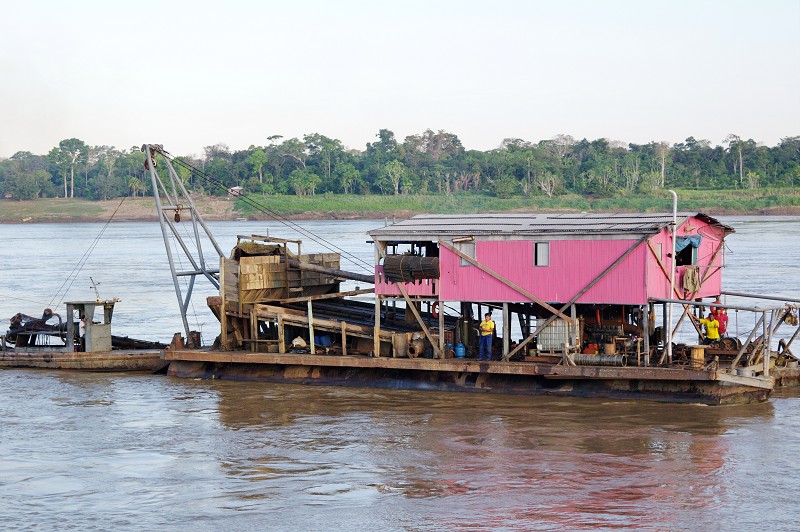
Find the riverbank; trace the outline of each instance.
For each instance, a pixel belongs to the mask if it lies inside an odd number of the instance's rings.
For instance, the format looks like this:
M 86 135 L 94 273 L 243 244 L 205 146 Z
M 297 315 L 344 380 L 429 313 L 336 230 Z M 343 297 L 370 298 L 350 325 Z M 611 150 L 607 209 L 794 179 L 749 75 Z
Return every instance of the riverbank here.
M 267 220 L 278 216 L 296 220 L 406 218 L 421 213 L 439 214 L 501 212 L 527 213 L 544 212 L 670 212 L 672 204 L 668 196 L 620 195 L 608 198 L 596 198 L 574 195 L 501 198 L 479 194 L 466 193 L 455 195 L 402 195 L 398 196 L 321 194 L 312 196 L 278 195 L 265 196 L 251 195 L 244 199 L 225 197 L 196 196 L 193 200 L 205 219 L 210 221 L 246 219 L 251 220 Z M 154 199 L 150 197 L 128 197 L 102 201 L 56 198 L 25 201 L 0 200 L 0 223 L 39 223 L 129 221 L 153 221 L 157 220 Z M 678 190 L 679 209 L 718 215 L 786 215 L 800 216 L 800 188 L 715 191 Z
M 76 222 L 137 221 L 158 221 L 154 197 L 127 197 L 112 200 L 94 201 L 78 199 L 52 198 L 26 201 L 0 200 L 0 223 L 47 223 Z M 235 201 L 217 197 L 198 197 L 193 200 L 206 220 L 234 220 L 242 216 L 235 211 Z

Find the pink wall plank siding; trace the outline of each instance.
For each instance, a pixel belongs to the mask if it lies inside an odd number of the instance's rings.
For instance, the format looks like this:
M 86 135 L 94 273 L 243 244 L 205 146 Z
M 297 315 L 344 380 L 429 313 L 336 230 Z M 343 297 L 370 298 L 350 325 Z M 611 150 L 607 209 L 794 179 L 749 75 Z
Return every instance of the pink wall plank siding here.
M 635 240 L 550 240 L 550 265 L 546 267 L 533 267 L 533 241 L 477 241 L 476 246 L 477 260 L 492 270 L 509 279 L 543 300 L 551 302 L 567 302 L 634 244 Z M 440 259 L 440 297 L 445 300 L 526 302 L 527 298 L 474 266 L 459 266 L 460 258 L 442 248 Z M 646 299 L 644 262 L 646 249 L 640 246 L 600 282 L 582 296 L 579 302 L 591 303 L 642 304 Z
M 712 227 L 696 218 L 691 218 L 678 229 L 677 236 L 702 236 L 700 247 L 697 251 L 697 265 L 700 266 L 699 272 L 701 276 L 708 275 L 701 289 L 693 298 L 698 298 L 715 296 L 720 293 L 722 284 L 722 275 L 723 253 L 719 253 L 712 263 L 710 262 L 718 246 L 722 245 L 723 234 L 721 229 Z M 663 298 L 669 298 L 669 276 L 664 274 L 652 252 L 648 248 L 647 267 L 647 290 L 650 297 Z M 666 228 L 657 235 L 653 236 L 650 240 L 656 250 L 661 246 L 661 261 L 668 274 L 672 265 L 671 258 L 667 256 L 671 251 L 671 231 Z M 682 281 L 685 271 L 685 267 L 679 266 L 676 272 L 676 288 L 681 299 L 692 295 L 684 291 Z
M 549 240 L 544 236 L 531 240 L 476 240 L 475 245 L 476 259 L 483 265 L 544 301 L 563 303 L 568 302 L 639 240 L 628 235 L 624 239 L 598 235 L 596 239 L 585 238 Z M 712 226 L 696 217 L 690 217 L 678 229 L 677 236 L 703 236 L 696 253 L 700 279 L 706 277 L 699 292 L 694 294 L 684 291 L 683 278 L 686 268 L 682 266 L 677 267 L 676 282 L 677 294 L 669 295 L 672 239 L 670 228 L 666 227 L 640 245 L 607 275 L 579 299 L 578 303 L 644 305 L 648 298 L 706 298 L 718 295 L 721 291 L 723 254 L 719 253 L 711 263 L 714 252 L 723 244 L 724 229 Z M 475 266 L 460 266 L 461 258 L 444 248 L 440 248 L 440 279 L 405 284 L 408 294 L 413 296 L 436 297 L 446 301 L 501 302 L 527 302 L 531 300 Z M 377 266 L 375 293 L 380 295 L 401 296 L 398 285 L 384 281 L 382 266 Z M 549 242 L 549 266 L 534 266 L 534 242 Z M 661 270 L 656 254 L 667 273 Z

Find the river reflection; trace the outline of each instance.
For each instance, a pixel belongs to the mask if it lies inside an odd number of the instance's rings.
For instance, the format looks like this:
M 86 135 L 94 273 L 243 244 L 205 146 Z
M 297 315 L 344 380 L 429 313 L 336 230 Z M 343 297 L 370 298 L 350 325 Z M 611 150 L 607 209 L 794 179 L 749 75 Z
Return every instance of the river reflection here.
M 790 529 L 798 485 L 795 461 L 800 393 L 782 390 L 778 398 L 761 405 L 715 407 L 623 401 L 281 385 L 267 383 L 183 380 L 165 377 L 0 370 L 0 510 L 10 528 L 61 529 L 66 521 L 72 528 L 201 529 L 235 528 L 318 529 L 328 530 L 493 528 L 554 530 L 627 527 L 639 529 L 736 529 L 766 521 L 774 530 Z
M 334 496 L 366 490 L 374 494 L 391 494 L 409 500 L 431 499 L 445 504 L 432 520 L 446 526 L 513 526 L 521 522 L 552 528 L 598 526 L 670 527 L 681 513 L 703 512 L 717 506 L 724 495 L 729 440 L 721 436 L 742 425 L 770 423 L 775 411 L 772 404 L 714 409 L 706 406 L 438 393 L 226 383 L 214 383 L 219 396 L 220 421 L 230 429 L 270 435 L 260 454 L 245 462 L 225 467 L 227 473 L 262 483 L 301 473 L 307 486 L 300 491 L 316 500 L 319 495 Z M 299 469 L 279 464 L 305 464 Z M 342 474 L 353 479 L 342 483 Z

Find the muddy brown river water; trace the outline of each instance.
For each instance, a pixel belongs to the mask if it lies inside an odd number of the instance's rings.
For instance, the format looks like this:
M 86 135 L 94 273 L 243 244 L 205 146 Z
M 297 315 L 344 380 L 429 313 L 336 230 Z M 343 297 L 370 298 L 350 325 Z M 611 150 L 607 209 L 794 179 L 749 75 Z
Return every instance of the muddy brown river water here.
M 800 388 L 779 390 L 766 404 L 725 407 L 640 402 L 279 385 L 263 383 L 182 380 L 163 376 L 0 370 L 0 529 L 26 530 L 484 530 L 577 530 L 584 529 L 793 531 L 800 529 Z M 122 334 L 165 340 L 181 328 L 157 225 L 126 223 L 108 227 L 109 250 L 100 244 L 68 292 L 73 299 L 93 298 L 87 277 L 93 275 L 104 297 L 121 297 L 114 318 Z M 8 317 L 19 311 L 41 312 L 102 226 L 98 224 L 0 226 L 0 329 L 5 330 Z M 799 294 L 800 219 L 728 219 L 738 232 L 729 239 L 725 287 L 745 292 Z M 311 229 L 338 233 L 339 243 L 368 261 L 372 256 L 363 233 L 376 222 L 339 222 Z M 261 233 L 261 228 L 219 223 L 213 226 L 228 249 L 237 234 Z M 195 318 L 208 341 L 215 324 L 204 313 L 201 290 Z
M 559 530 L 628 528 L 652 530 L 797 530 L 799 485 L 797 458 L 800 438 L 800 389 L 783 390 L 767 404 L 729 407 L 550 398 L 281 385 L 259 383 L 185 380 L 163 377 L 18 370 L 0 372 L 0 511 L 5 529 L 168 529 L 437 530 L 458 528 Z

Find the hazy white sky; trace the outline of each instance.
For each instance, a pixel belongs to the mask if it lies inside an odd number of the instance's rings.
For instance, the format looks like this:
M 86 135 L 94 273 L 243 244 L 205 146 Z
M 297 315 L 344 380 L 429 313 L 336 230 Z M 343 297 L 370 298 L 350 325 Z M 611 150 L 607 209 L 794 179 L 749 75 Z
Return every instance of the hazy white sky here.
M 657 141 L 681 142 L 690 135 L 719 145 L 730 132 L 770 145 L 800 132 L 800 0 L 594 1 L 354 1 L 88 1 L 0 0 L 0 158 L 24 149 L 43 155 L 64 138 L 77 137 L 90 144 L 123 147 L 160 142 L 172 154 L 200 154 L 203 146 L 224 142 L 234 149 L 266 144 L 273 133 L 295 138 L 314 131 L 341 140 L 347 147 L 364 149 L 382 127 L 394 131 L 398 139 L 430 129 L 456 133 L 468 149 L 492 150 L 507 136 L 536 141 L 559 134 L 642 143 Z

